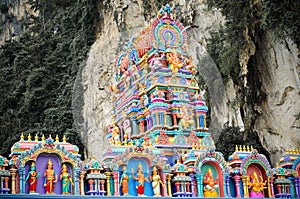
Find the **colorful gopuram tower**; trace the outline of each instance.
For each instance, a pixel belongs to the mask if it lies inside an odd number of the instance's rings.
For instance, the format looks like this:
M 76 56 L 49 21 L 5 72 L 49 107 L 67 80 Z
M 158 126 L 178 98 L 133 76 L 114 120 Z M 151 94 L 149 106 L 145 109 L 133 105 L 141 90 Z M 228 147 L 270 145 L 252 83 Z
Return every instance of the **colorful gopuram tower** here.
M 119 179 L 125 166 L 132 177 L 128 182 L 128 195 L 146 195 L 150 196 L 157 195 L 178 197 L 191 196 L 224 197 L 228 196 L 229 188 L 226 183 L 229 179 L 229 170 L 222 154 L 215 151 L 215 146 L 206 123 L 206 114 L 208 109 L 205 103 L 204 92 L 200 90 L 195 74 L 196 70 L 192 62 L 192 58 L 188 51 L 187 30 L 180 21 L 176 19 L 172 13 L 172 9 L 167 3 L 159 12 L 157 17 L 138 35 L 130 40 L 123 51 L 117 57 L 115 63 L 115 73 L 116 85 L 112 86 L 114 105 L 114 113 L 110 130 L 106 136 L 110 144 L 104 156 L 104 164 L 110 165 L 114 179 Z M 157 169 L 161 182 L 166 186 L 161 186 L 156 193 L 153 187 L 154 180 L 148 183 L 146 177 L 152 178 L 153 168 Z M 135 184 L 139 183 L 139 176 L 144 176 L 143 191 Z M 113 187 L 114 194 L 119 194 L 120 187 Z M 121 191 L 121 195 L 126 194 Z

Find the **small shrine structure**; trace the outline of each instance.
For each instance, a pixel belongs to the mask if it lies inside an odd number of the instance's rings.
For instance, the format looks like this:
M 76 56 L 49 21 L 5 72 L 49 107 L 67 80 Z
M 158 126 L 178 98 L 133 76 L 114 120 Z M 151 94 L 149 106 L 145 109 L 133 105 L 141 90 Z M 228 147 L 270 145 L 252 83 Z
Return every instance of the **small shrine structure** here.
M 22 133 L 21 139 L 12 146 L 11 150 L 10 159 L 11 187 L 11 194 L 23 194 L 27 193 L 34 194 L 43 194 L 47 193 L 56 194 L 62 194 L 64 191 L 63 187 L 67 185 L 63 183 L 71 182 L 65 189 L 71 194 L 79 194 L 79 176 L 81 169 L 81 164 L 79 151 L 78 147 L 67 142 L 65 135 L 61 143 L 57 135 L 55 139 L 50 136 L 46 139 L 43 135 L 41 139 L 36 135 L 32 140 L 30 133 L 25 141 L 24 135 Z M 65 165 L 65 170 L 63 173 L 63 165 Z M 60 174 L 66 174 L 63 176 Z

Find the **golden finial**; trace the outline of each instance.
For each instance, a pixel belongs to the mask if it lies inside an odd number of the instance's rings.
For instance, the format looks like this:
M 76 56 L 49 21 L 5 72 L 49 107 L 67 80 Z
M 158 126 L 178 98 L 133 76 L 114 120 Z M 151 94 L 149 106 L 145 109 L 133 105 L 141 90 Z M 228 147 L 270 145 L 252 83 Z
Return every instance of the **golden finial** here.
M 246 148 L 244 144 L 243 147 L 243 152 L 246 152 Z
M 239 147 L 239 151 L 242 151 L 242 146 L 240 145 Z
M 133 141 L 131 139 L 129 143 L 131 147 L 132 145 L 133 147 Z
M 251 152 L 250 149 L 249 145 L 247 145 L 247 152 Z
M 24 134 L 22 133 L 20 137 L 20 140 L 24 140 Z
M 59 142 L 59 138 L 58 135 L 56 135 L 55 142 Z
M 35 137 L 35 141 L 38 142 L 38 135 L 36 133 Z
M 238 151 L 238 146 L 236 145 L 235 147 L 235 151 Z
M 251 146 L 250 150 L 253 151 L 253 146 Z
M 118 147 L 119 146 L 121 146 L 121 141 L 119 139 L 117 142 Z
M 52 139 L 51 133 L 49 136 L 50 139 Z
M 289 150 L 289 154 L 292 154 L 293 151 L 291 147 Z
M 42 142 L 46 141 L 45 140 L 45 137 L 43 133 L 42 138 Z
M 299 150 L 300 149 L 296 148 L 296 154 L 299 154 Z
M 296 154 L 296 150 L 297 149 L 293 148 L 293 154 Z
M 28 139 L 26 140 L 31 141 L 31 134 L 29 132 L 28 137 Z
M 66 142 L 66 136 L 64 134 L 63 138 L 63 142 Z
M 51 160 L 49 158 L 47 166 L 48 165 L 53 165 Z
M 31 167 L 35 167 L 35 162 L 32 162 Z

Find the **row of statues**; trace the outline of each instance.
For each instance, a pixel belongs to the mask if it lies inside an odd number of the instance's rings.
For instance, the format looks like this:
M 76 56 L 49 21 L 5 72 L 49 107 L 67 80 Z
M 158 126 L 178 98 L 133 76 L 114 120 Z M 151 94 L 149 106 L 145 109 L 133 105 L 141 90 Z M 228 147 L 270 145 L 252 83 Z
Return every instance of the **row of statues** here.
M 152 171 L 152 175 L 148 174 L 147 176 L 144 175 L 141 163 L 139 162 L 136 175 L 135 176 L 133 167 L 131 175 L 134 180 L 136 180 L 136 188 L 138 196 L 144 196 L 144 185 L 145 181 L 151 182 L 154 196 L 161 196 L 161 187 L 164 188 L 164 183 L 163 183 L 155 165 Z M 218 183 L 218 179 L 214 179 L 212 170 L 209 167 L 203 179 L 204 189 L 204 197 L 219 197 L 217 190 L 219 186 Z M 266 182 L 264 182 L 262 176 L 258 177 L 257 172 L 253 171 L 248 183 L 248 187 L 250 191 L 250 197 L 263 197 L 263 192 L 265 188 Z M 47 164 L 47 168 L 44 173 L 44 185 L 46 194 L 53 194 L 54 192 L 55 184 L 58 180 L 58 176 L 53 168 L 53 162 L 49 159 Z M 61 184 L 62 188 L 62 194 L 69 194 L 71 190 L 70 188 L 74 186 L 71 175 L 69 173 L 66 164 L 63 164 L 60 176 Z M 30 193 L 36 193 L 37 185 L 37 180 L 40 176 L 40 172 L 36 172 L 36 167 L 34 162 L 31 163 L 30 170 L 26 177 L 26 181 L 29 181 L 29 189 Z M 120 185 L 123 195 L 129 195 L 128 186 L 130 176 L 128 174 L 126 167 L 123 167 L 123 172 L 120 179 Z
M 149 179 L 152 183 L 152 185 L 154 196 L 161 196 L 161 186 L 164 187 L 164 185 L 158 173 L 158 169 L 155 167 L 154 167 L 152 172 L 152 176 L 149 175 L 149 171 L 148 173 L 148 177 L 143 174 L 142 165 L 139 163 L 137 170 L 137 175 L 134 175 L 134 170 L 132 167 L 132 177 L 135 181 L 136 179 L 136 188 L 138 196 L 143 196 L 144 194 L 144 185 L 145 181 L 149 182 Z M 128 195 L 128 187 L 129 175 L 127 174 L 127 170 L 125 166 L 123 168 L 123 173 L 121 176 L 120 184 L 123 195 Z
M 53 168 L 53 164 L 51 160 L 49 159 L 47 164 L 47 168 L 44 173 L 44 181 L 45 193 L 48 194 L 54 194 L 55 183 L 57 182 L 58 178 L 56 172 Z M 69 194 L 71 190 L 70 189 L 70 185 L 74 186 L 71 175 L 69 173 L 66 164 L 63 164 L 60 176 L 60 178 L 62 186 L 62 194 Z M 40 172 L 36 172 L 36 167 L 34 162 L 33 161 L 30 167 L 30 170 L 27 175 L 25 180 L 28 181 L 29 179 L 29 192 L 32 193 L 36 193 L 37 185 L 37 180 L 40 176 Z

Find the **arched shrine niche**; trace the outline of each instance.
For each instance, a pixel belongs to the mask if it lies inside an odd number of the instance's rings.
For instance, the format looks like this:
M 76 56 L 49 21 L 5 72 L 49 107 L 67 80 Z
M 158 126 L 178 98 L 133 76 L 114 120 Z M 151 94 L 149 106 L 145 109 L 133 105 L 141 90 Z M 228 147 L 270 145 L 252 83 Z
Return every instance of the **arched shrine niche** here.
M 247 176 L 249 176 L 248 184 L 249 192 L 249 197 L 252 198 L 258 197 L 257 193 L 254 193 L 256 192 L 252 190 L 255 189 L 255 186 L 258 186 L 261 188 L 264 187 L 263 192 L 262 190 L 263 194 L 258 196 L 261 197 L 269 197 L 268 194 L 267 185 L 268 177 L 267 177 L 265 169 L 259 164 L 257 163 L 251 163 L 247 168 L 246 173 L 247 171 Z M 258 182 L 255 181 L 258 180 Z M 257 185 L 256 184 L 257 182 Z
M 222 170 L 218 164 L 212 161 L 206 161 L 201 168 L 201 172 L 203 175 L 203 196 L 206 197 L 224 197 L 224 183 L 223 179 L 224 179 Z
M 30 191 L 30 186 L 29 175 L 30 167 L 34 164 L 36 168 L 36 175 L 38 176 L 36 186 L 36 193 L 42 194 L 46 194 L 46 189 L 44 185 L 45 184 L 47 184 L 46 179 L 45 181 L 46 176 L 46 172 L 49 161 L 49 159 L 52 164 L 55 175 L 54 178 L 58 181 L 54 183 L 54 187 L 53 192 L 55 194 L 62 194 L 62 182 L 60 178 L 60 177 L 62 170 L 62 165 L 65 164 L 73 182 L 74 182 L 74 169 L 72 164 L 68 162 L 63 162 L 61 157 L 59 154 L 53 153 L 42 153 L 37 156 L 36 161 L 34 161 L 30 160 L 25 163 L 25 180 L 24 178 L 25 186 L 25 193 L 29 193 Z M 74 188 L 70 183 L 69 189 L 70 193 L 74 195 Z M 28 180 L 26 182 L 26 180 L 28 176 Z

